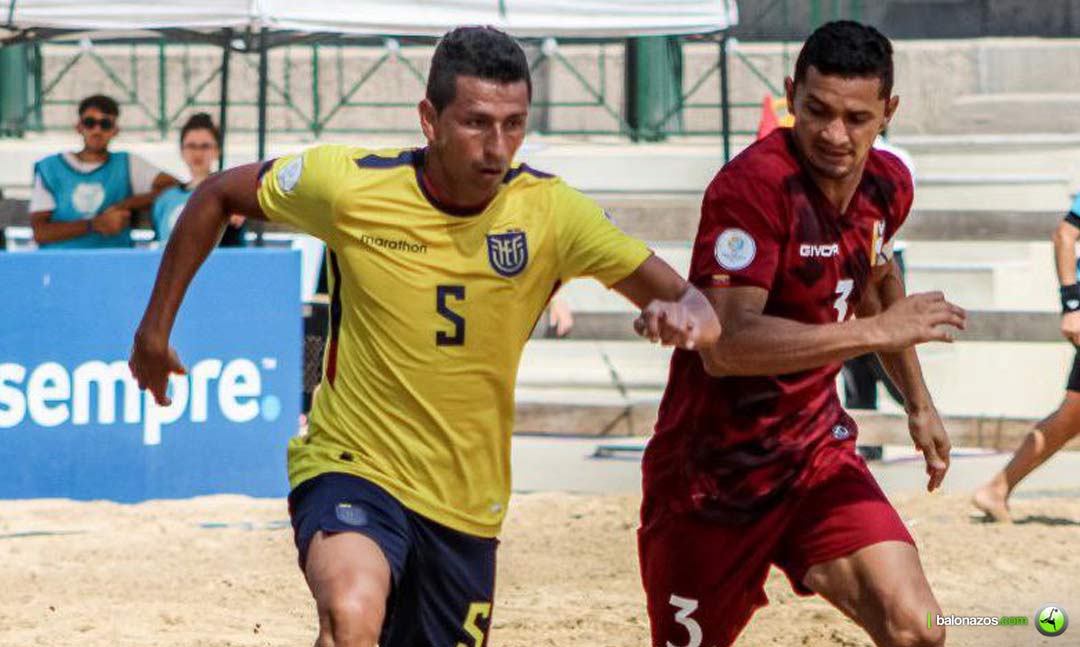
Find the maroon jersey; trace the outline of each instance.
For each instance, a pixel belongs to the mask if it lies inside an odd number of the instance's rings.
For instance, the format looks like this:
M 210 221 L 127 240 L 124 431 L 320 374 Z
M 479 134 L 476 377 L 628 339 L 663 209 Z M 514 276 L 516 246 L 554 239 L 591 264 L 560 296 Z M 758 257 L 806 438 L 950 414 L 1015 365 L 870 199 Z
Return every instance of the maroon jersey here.
M 826 324 L 850 318 L 876 265 L 889 261 L 892 238 L 903 222 L 914 198 L 909 171 L 893 154 L 871 150 L 860 184 L 846 211 L 842 214 L 827 199 L 801 164 L 789 129 L 781 129 L 746 149 L 718 173 L 705 193 L 689 278 L 699 289 L 754 286 L 769 290 L 763 313 L 809 324 Z M 834 385 L 841 362 L 791 374 L 762 377 L 709 377 L 697 352 L 675 350 L 654 436 L 644 459 L 645 510 L 655 505 L 678 511 L 695 511 L 720 521 L 737 522 L 752 519 L 788 493 L 812 480 L 818 448 L 837 443 L 849 443 L 853 452 L 856 427 L 841 405 Z

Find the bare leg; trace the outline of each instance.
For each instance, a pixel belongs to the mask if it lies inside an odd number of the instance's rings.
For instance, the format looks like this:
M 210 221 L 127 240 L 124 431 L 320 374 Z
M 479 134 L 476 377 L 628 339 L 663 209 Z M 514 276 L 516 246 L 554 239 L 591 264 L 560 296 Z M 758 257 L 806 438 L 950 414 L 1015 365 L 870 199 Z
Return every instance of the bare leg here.
M 386 610 L 386 602 L 390 589 L 390 567 L 382 551 L 374 541 L 359 533 L 342 533 L 329 535 L 319 532 L 311 542 L 305 568 L 305 576 L 317 604 L 320 628 L 315 647 L 376 647 Z
M 1080 431 L 1080 393 L 1067 391 L 1065 399 L 1056 411 L 1039 423 L 1027 435 L 1005 468 L 975 492 L 972 500 L 973 504 L 994 520 L 1007 523 L 1011 521 L 1007 503 L 1010 495 L 1019 482 L 1061 448 Z
M 889 541 L 869 546 L 845 557 L 810 567 L 803 581 L 806 586 L 822 596 L 862 627 L 878 647 L 939 647 L 944 644 L 945 632 L 942 626 L 927 627 L 927 614 L 940 614 L 940 608 L 926 579 L 915 547 L 905 542 Z

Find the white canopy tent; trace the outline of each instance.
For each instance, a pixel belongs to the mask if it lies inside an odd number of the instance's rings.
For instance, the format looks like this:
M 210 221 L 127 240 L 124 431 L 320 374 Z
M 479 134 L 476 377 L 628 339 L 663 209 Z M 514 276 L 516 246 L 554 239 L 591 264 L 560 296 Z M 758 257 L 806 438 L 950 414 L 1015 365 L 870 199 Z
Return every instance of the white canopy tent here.
M 732 0 L 503 0 L 456 0 L 441 2 L 426 0 L 344 2 L 340 0 L 310 0 L 303 2 L 288 0 L 260 0 L 257 4 L 264 24 L 279 28 L 307 31 L 331 31 L 345 33 L 439 35 L 458 24 L 483 24 L 493 26 L 520 37 L 607 38 L 716 32 L 726 30 L 737 22 L 737 10 Z
M 736 0 L 168 0 L 160 3 L 143 0 L 9 0 L 0 4 L 0 44 L 92 35 L 95 40 L 149 34 L 215 43 L 223 48 L 220 124 L 223 134 L 226 130 L 229 56 L 232 50 L 260 53 L 259 131 L 258 148 L 260 159 L 265 152 L 266 126 L 267 50 L 279 45 L 344 35 L 364 37 L 388 36 L 436 38 L 458 25 L 490 25 L 522 38 L 593 39 L 622 39 L 647 36 L 723 33 L 738 23 Z M 723 132 L 728 149 L 726 47 L 721 46 Z
M 261 29 L 365 35 L 439 36 L 458 24 L 489 24 L 519 37 L 610 38 L 721 32 L 736 24 L 738 16 L 735 0 L 277 0 L 172 0 L 160 3 L 130 0 L 73 2 L 69 0 L 10 0 L 0 6 L 7 29 L 18 31 L 37 29 L 66 32 L 183 29 L 196 30 Z

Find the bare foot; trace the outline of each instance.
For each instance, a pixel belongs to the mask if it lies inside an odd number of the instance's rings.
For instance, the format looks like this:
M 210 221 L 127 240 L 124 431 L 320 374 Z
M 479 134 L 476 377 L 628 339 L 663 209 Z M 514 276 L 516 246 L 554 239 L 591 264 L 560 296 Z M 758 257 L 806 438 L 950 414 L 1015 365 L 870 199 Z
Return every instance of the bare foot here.
M 1001 523 L 1012 523 L 1012 519 L 1007 506 L 1005 495 L 991 484 L 986 484 L 976 490 L 972 498 L 972 504 L 988 516 L 993 521 Z

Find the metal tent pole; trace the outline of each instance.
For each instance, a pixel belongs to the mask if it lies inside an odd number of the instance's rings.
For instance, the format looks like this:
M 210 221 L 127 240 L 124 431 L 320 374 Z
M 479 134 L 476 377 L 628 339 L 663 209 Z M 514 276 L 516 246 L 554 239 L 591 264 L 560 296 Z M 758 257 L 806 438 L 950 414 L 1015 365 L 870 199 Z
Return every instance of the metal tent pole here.
M 728 51 L 729 35 L 725 31 L 719 42 L 719 62 L 721 105 L 721 126 L 723 141 L 724 162 L 731 160 L 731 135 L 729 81 L 729 68 Z
M 221 87 L 219 105 L 219 121 L 218 125 L 222 140 L 219 152 L 218 170 L 223 170 L 225 166 L 225 144 L 227 132 L 228 104 L 231 52 L 232 46 L 233 32 L 231 28 L 226 28 L 223 33 L 225 41 L 222 55 L 221 74 Z
M 259 161 L 264 161 L 267 129 L 267 102 L 268 80 L 268 58 L 267 35 L 266 29 L 261 29 L 259 36 L 259 60 L 258 71 L 259 77 L 258 100 L 258 144 L 257 153 Z
M 268 62 L 267 32 L 264 26 L 260 31 L 259 38 L 259 77 L 258 100 L 258 132 L 257 157 L 260 162 L 265 159 L 266 151 L 267 119 Z M 264 228 L 260 222 L 255 224 L 256 235 L 255 246 L 260 247 L 264 246 Z

